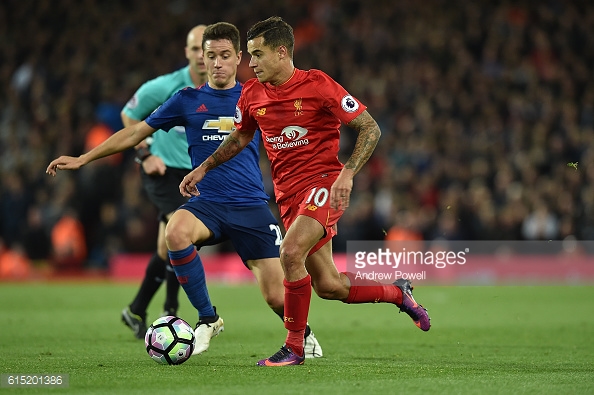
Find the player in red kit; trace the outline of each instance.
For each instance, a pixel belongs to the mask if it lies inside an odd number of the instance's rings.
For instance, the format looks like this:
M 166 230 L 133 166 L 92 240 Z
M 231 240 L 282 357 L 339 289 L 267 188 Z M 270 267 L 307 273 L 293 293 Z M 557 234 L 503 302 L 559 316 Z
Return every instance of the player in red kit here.
M 246 82 L 238 103 L 235 118 L 236 128 L 210 157 L 183 179 L 180 185 L 180 192 L 187 196 L 199 194 L 196 185 L 208 171 L 233 157 L 250 142 L 257 128 L 261 131 L 264 146 L 270 161 L 276 197 L 282 220 L 287 232 L 281 246 L 281 261 L 285 276 L 285 326 L 288 331 L 285 343 L 276 354 L 257 363 L 261 366 L 301 365 L 304 361 L 302 340 L 307 322 L 312 286 L 320 297 L 351 303 L 393 303 L 409 315 L 420 329 L 427 331 L 430 327 L 430 320 L 425 309 L 413 299 L 411 282 L 401 279 L 389 285 L 370 280 L 355 279 L 354 273 L 339 273 L 333 263 L 331 238 L 336 234 L 336 223 L 348 205 L 355 175 L 368 160 L 377 144 L 381 133 L 377 124 L 362 104 L 329 76 L 318 70 L 303 71 L 293 66 L 294 37 L 292 27 L 277 16 L 252 25 L 247 35 L 247 49 L 251 56 L 250 65 L 257 77 Z M 353 153 L 344 165 L 338 159 L 341 122 L 358 131 L 358 136 Z

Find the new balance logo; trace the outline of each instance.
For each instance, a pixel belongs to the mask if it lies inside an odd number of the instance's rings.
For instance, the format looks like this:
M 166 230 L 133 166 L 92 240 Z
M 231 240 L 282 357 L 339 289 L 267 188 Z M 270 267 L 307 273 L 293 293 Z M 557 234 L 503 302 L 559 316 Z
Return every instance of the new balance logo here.
M 206 104 L 201 104 L 196 110 L 196 112 L 207 112 L 208 110 L 208 108 L 204 105 Z

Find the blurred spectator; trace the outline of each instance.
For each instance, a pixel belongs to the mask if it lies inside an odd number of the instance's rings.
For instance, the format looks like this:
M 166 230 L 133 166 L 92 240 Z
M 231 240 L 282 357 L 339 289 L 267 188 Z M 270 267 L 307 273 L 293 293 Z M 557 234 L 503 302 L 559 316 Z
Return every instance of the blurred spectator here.
M 423 235 L 419 229 L 418 221 L 415 217 L 415 213 L 407 210 L 402 210 L 396 214 L 393 226 L 390 227 L 385 237 L 385 240 L 390 241 L 419 241 L 423 240 Z
M 72 210 L 67 210 L 54 226 L 51 231 L 52 251 L 52 264 L 56 269 L 60 270 L 79 269 L 83 267 L 87 254 L 87 247 L 85 239 L 84 230 L 82 224 L 79 220 L 77 214 Z
M 17 173 L 10 173 L 3 179 L 2 186 L 2 191 L 0 194 L 0 226 L 1 232 L 0 236 L 9 247 L 14 243 L 21 241 L 25 229 L 27 214 L 27 209 L 30 202 L 30 194 L 28 194 L 22 178 Z
M 0 237 L 0 280 L 12 280 L 27 279 L 31 272 L 31 263 L 21 246 L 17 242 L 12 248 L 8 248 Z
M 104 269 L 108 267 L 109 259 L 114 255 L 120 252 L 124 252 L 124 245 L 122 237 L 125 233 L 125 222 L 122 217 L 118 207 L 114 202 L 106 202 L 101 205 L 98 222 L 92 233 L 89 255 L 88 266 L 100 269 Z
M 559 224 L 557 219 L 549 210 L 547 205 L 544 202 L 540 201 L 535 204 L 534 209 L 525 218 L 522 225 L 522 236 L 527 240 L 548 240 L 557 239 L 559 235 Z
M 45 261 L 50 257 L 52 248 L 49 229 L 45 225 L 43 217 L 43 212 L 39 206 L 34 205 L 29 208 L 26 219 L 26 229 L 23 236 L 23 247 L 27 256 L 33 261 L 37 261 L 41 262 Z

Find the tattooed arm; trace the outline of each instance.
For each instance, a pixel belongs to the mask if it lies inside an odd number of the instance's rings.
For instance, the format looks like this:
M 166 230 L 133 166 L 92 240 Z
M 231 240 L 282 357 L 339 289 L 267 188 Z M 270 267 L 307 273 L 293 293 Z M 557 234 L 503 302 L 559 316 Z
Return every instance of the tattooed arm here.
M 179 190 L 182 195 L 188 197 L 200 195 L 196 186 L 203 178 L 206 173 L 223 163 L 231 159 L 239 153 L 253 139 L 255 132 L 242 132 L 232 131 L 223 141 L 219 146 L 202 164 L 185 176 L 179 186 Z
M 379 140 L 381 133 L 378 125 L 371 115 L 366 110 L 347 125 L 357 131 L 358 135 L 354 150 L 337 179 L 330 190 L 331 207 L 339 209 L 344 209 L 349 206 L 350 196 L 353 184 L 353 178 L 368 160 L 371 156 Z
M 381 133 L 378 125 L 368 112 L 365 111 L 347 125 L 358 132 L 358 135 L 354 150 L 351 156 L 345 165 L 345 169 L 352 169 L 355 175 L 368 160 L 372 154 L 379 140 Z

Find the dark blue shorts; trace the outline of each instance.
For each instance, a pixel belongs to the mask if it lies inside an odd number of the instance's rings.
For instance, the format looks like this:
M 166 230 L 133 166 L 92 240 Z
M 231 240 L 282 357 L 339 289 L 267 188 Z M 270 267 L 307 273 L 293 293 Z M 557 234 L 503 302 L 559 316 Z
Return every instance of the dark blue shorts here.
M 213 232 L 214 236 L 200 245 L 216 245 L 229 239 L 244 263 L 249 260 L 272 258 L 279 258 L 279 249 L 282 239 L 282 234 L 277 221 L 267 204 L 252 206 L 235 207 L 206 201 L 191 201 L 178 208 L 185 209 L 192 213 L 205 224 L 207 228 Z

